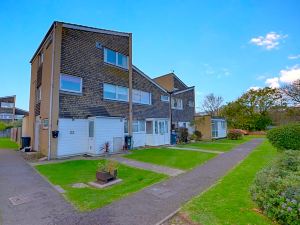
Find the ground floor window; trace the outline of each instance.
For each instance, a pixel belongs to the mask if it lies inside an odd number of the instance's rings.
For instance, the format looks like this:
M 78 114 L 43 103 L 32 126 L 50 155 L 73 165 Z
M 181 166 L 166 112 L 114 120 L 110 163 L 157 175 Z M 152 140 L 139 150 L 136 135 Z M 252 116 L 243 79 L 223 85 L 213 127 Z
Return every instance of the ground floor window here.
M 212 121 L 212 137 L 214 138 L 218 137 L 218 122 L 216 121 Z
M 138 132 L 145 132 L 145 120 L 134 120 L 133 123 L 133 132 L 137 133 Z

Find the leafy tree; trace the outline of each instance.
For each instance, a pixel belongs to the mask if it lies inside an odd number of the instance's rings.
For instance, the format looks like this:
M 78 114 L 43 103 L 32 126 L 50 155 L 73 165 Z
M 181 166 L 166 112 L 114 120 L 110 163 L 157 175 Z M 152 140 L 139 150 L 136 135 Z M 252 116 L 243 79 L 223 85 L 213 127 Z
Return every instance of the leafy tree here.
M 6 129 L 7 129 L 7 125 L 3 122 L 0 121 L 0 131 L 2 131 Z
M 206 96 L 205 97 L 202 106 L 205 112 L 210 115 L 214 116 L 218 116 L 220 111 L 220 108 L 224 100 L 223 99 L 221 96 L 216 96 L 212 93 Z
M 300 79 L 297 80 L 291 84 L 286 86 L 282 88 L 283 93 L 287 96 L 288 100 L 296 104 L 299 104 L 300 102 Z
M 245 93 L 235 101 L 229 103 L 222 108 L 221 114 L 227 118 L 229 127 L 250 130 L 265 130 L 267 126 L 272 123 L 268 112 L 272 108 L 279 105 L 281 106 L 285 106 L 280 90 L 267 87 L 265 88 L 256 90 L 252 90 L 252 89 Z

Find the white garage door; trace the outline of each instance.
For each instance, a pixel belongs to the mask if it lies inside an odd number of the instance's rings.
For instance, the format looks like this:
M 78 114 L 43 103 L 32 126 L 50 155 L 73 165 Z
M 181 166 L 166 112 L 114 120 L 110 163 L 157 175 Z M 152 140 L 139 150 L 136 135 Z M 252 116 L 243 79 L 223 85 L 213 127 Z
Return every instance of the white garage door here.
M 59 126 L 58 144 L 57 153 L 58 157 L 70 155 L 82 154 L 87 152 L 88 144 L 88 120 L 84 119 L 74 119 L 76 120 L 68 119 L 59 119 L 59 123 L 58 128 Z

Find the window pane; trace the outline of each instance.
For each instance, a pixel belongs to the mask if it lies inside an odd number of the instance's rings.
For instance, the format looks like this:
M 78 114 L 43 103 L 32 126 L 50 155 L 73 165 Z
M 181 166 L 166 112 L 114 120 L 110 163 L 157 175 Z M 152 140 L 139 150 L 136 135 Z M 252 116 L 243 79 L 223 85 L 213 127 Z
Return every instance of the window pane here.
M 13 108 L 14 107 L 14 103 L 5 102 L 1 102 L 1 107 L 4 108 Z
M 159 122 L 155 121 L 155 134 L 158 134 L 158 123 Z
M 138 132 L 138 121 L 133 121 L 133 132 Z
M 168 128 L 169 130 L 168 125 L 168 121 L 165 121 L 165 133 L 168 133 Z
M 122 67 L 127 69 L 128 67 L 128 65 L 127 58 L 128 60 L 127 56 L 124 55 L 120 53 L 118 53 L 118 65 Z
M 142 102 L 141 101 L 141 91 L 135 90 L 133 90 L 132 95 L 133 102 L 138 103 Z
M 73 92 L 81 93 L 81 82 L 82 82 L 81 78 L 72 76 L 62 75 L 61 76 L 61 82 L 60 86 L 61 90 Z
M 116 87 L 115 85 L 105 84 L 104 85 L 104 98 L 109 99 L 116 99 Z
M 124 87 L 122 87 L 118 86 L 118 99 L 121 100 L 128 101 L 128 88 Z
M 124 133 L 128 133 L 128 121 L 126 119 L 124 122 Z
M 144 104 L 150 104 L 150 93 L 141 91 L 141 103 Z
M 153 122 L 151 121 L 147 121 L 146 124 L 146 129 L 147 129 L 146 133 L 149 134 L 153 134 Z
M 94 137 L 94 121 L 89 121 L 89 137 Z
M 108 49 L 105 48 L 105 62 L 111 63 L 115 65 L 116 65 L 116 52 L 112 50 Z
M 145 121 L 141 120 L 140 122 L 139 120 L 139 131 L 141 132 L 145 132 Z
M 161 101 L 165 101 L 168 102 L 169 100 L 169 96 L 166 96 L 162 95 L 161 97 Z

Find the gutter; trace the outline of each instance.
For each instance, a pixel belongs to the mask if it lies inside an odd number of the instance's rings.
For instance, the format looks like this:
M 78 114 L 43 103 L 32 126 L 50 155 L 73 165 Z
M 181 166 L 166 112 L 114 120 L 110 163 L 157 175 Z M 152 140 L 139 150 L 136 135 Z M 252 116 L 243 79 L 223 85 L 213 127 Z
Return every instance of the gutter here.
M 53 96 L 53 83 L 54 71 L 54 67 L 55 49 L 55 35 L 56 23 L 55 21 L 53 28 L 52 36 L 53 34 L 52 41 L 52 57 L 51 74 L 51 78 L 50 95 L 50 99 L 49 116 L 48 120 L 49 118 L 48 137 L 48 155 L 47 157 L 49 161 L 51 157 L 51 140 L 52 122 L 52 114 Z

